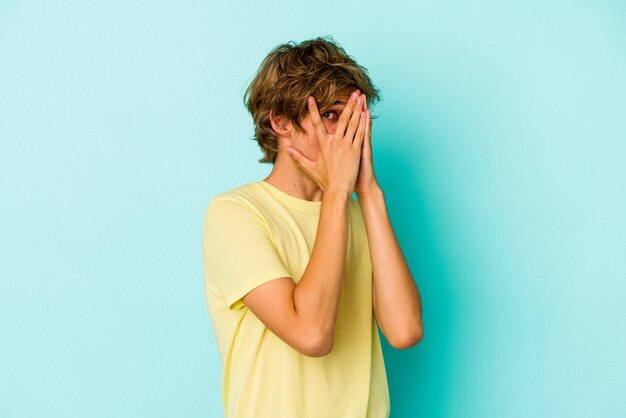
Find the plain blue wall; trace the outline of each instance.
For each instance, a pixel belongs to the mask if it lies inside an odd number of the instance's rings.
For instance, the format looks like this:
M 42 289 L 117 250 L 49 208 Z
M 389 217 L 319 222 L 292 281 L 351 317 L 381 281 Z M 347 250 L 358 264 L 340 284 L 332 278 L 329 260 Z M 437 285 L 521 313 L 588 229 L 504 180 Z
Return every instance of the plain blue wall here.
M 626 417 L 626 62 L 626 5 L 619 1 L 467 2 L 204 2 L 198 1 L 20 2 L 0 2 L 0 417 L 221 417 L 221 366 L 204 300 L 201 257 L 201 226 L 205 207 L 216 193 L 266 176 L 272 166 L 257 163 L 262 153 L 251 139 L 252 123 L 242 104 L 243 90 L 267 52 L 278 43 L 330 34 L 366 67 L 383 94 L 373 135 L 376 172 L 387 197 L 391 219 L 423 297 L 425 338 L 416 348 L 399 352 L 384 344 L 394 417 Z

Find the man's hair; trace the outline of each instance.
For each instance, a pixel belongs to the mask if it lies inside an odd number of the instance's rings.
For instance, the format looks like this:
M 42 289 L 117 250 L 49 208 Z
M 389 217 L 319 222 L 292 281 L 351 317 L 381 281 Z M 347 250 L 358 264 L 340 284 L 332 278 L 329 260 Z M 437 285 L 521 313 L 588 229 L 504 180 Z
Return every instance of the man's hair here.
M 261 63 L 255 76 L 244 93 L 244 104 L 253 117 L 255 135 L 250 139 L 257 140 L 265 156 L 258 161 L 262 163 L 274 163 L 278 150 L 278 138 L 271 125 L 270 112 L 275 116 L 283 116 L 295 125 L 297 132 L 305 132 L 300 123 L 308 111 L 307 100 L 308 96 L 314 96 L 321 115 L 340 97 L 350 93 L 357 88 L 366 95 L 368 108 L 381 99 L 380 91 L 375 87 L 367 73 L 367 69 L 358 64 L 330 35 L 304 41 L 299 44 L 292 41 L 279 45 L 272 49 Z

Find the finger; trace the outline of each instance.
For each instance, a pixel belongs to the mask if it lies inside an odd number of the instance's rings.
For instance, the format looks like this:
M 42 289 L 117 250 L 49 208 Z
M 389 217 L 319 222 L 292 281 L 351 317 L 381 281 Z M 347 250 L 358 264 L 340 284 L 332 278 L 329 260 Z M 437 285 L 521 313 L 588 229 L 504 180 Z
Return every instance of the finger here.
M 327 133 L 325 127 L 322 122 L 316 102 L 313 96 L 310 96 L 307 101 L 308 103 L 308 107 L 311 117 L 312 124 L 317 137 L 319 141 L 327 137 Z
M 368 100 L 365 100 L 364 105 L 364 109 L 366 112 L 366 117 L 368 124 L 367 126 L 368 130 L 366 134 L 366 136 L 371 136 L 371 122 L 372 124 L 371 116 L 371 112 L 368 106 L 367 101 Z
M 357 88 L 352 94 L 341 114 L 336 127 L 335 134 L 336 137 L 343 137 L 354 108 L 359 95 L 359 91 Z
M 319 186 L 324 191 L 323 184 L 317 177 L 315 173 L 316 162 L 311 160 L 306 157 L 298 150 L 294 148 L 290 147 L 285 147 L 286 152 L 290 154 L 292 158 L 303 173 Z
M 291 156 L 296 163 L 302 167 L 307 171 L 313 168 L 315 164 L 315 162 L 311 160 L 306 157 L 298 150 L 292 147 L 285 147 L 285 149 Z
M 358 128 L 355 134 L 354 140 L 352 144 L 356 149 L 360 150 L 365 136 L 365 132 L 367 124 L 367 122 L 364 111 L 361 111 L 360 115 Z
M 366 121 L 365 136 L 366 148 L 367 146 L 369 152 L 371 153 L 371 147 L 372 149 L 371 140 L 371 113 L 369 109 L 366 112 Z
M 364 95 L 361 95 L 359 98 L 353 113 L 351 117 L 344 137 L 350 141 L 353 141 L 354 135 L 359 125 L 361 116 Z
M 369 143 L 371 139 L 371 113 L 368 106 L 367 101 L 368 100 L 365 100 L 364 105 L 364 110 L 366 113 L 366 126 L 365 137 L 365 141 Z
M 369 141 L 370 135 L 370 113 L 369 109 L 365 111 L 366 117 L 365 133 L 365 137 L 366 141 Z

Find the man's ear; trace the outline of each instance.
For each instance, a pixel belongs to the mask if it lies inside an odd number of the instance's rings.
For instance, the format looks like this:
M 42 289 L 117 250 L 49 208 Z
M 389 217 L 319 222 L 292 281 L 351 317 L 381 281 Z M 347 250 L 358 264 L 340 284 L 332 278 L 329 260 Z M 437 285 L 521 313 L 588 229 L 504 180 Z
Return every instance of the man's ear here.
M 270 112 L 270 118 L 271 126 L 278 136 L 281 136 L 290 138 L 293 130 L 292 124 L 286 117 L 281 115 L 275 116 L 271 110 Z

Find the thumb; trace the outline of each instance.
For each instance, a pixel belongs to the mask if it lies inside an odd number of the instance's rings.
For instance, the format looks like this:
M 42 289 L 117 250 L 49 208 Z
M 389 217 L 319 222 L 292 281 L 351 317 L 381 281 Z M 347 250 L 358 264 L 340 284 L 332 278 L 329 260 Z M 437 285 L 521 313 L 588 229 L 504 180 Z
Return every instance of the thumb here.
M 291 155 L 292 158 L 299 164 L 308 168 L 312 168 L 314 164 L 315 163 L 303 155 L 300 151 L 294 148 L 290 147 L 286 146 L 288 147 L 285 147 L 286 152 Z

